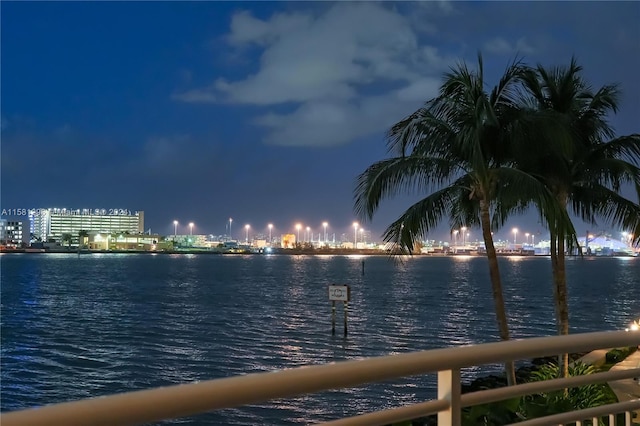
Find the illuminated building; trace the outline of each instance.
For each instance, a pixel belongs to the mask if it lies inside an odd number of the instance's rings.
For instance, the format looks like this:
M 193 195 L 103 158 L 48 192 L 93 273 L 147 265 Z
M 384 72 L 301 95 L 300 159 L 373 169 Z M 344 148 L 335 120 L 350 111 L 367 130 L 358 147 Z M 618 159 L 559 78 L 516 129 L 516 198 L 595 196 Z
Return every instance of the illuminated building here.
M 10 247 L 19 247 L 23 242 L 23 221 L 8 221 L 4 219 L 0 219 L 0 244 Z
M 294 234 L 285 234 L 281 236 L 281 247 L 290 249 L 295 248 L 296 244 L 296 235 Z
M 75 238 L 82 230 L 90 234 L 97 233 L 105 234 L 116 233 L 143 234 L 144 228 L 144 211 L 132 211 L 125 209 L 76 209 L 42 208 L 42 209 L 29 209 L 30 232 L 33 240 L 47 241 L 52 239 L 57 241 L 61 241 L 63 234 L 69 234 Z

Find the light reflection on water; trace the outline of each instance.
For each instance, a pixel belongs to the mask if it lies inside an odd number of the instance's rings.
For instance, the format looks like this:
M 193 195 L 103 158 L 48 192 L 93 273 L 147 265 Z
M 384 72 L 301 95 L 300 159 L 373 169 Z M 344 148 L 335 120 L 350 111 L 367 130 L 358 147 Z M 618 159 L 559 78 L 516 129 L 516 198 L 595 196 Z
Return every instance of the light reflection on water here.
M 2 410 L 165 385 L 358 358 L 493 341 L 498 339 L 486 258 L 468 256 L 407 258 L 396 262 L 386 257 L 340 256 L 277 256 L 15 255 L 2 257 Z M 256 405 L 175 421 L 181 424 L 304 424 L 433 398 L 435 377 L 432 375 Z M 589 259 L 569 259 L 567 263 L 572 332 L 620 329 L 640 314 L 640 258 Z M 513 338 L 554 334 L 550 263 L 548 258 L 499 258 L 507 310 Z M 326 287 L 331 284 L 350 284 L 352 291 L 346 340 L 342 335 L 342 305 L 337 306 L 336 336 L 331 336 L 331 308 Z M 463 378 L 470 379 L 480 374 L 481 366 L 462 371 Z M 500 366 L 486 366 L 482 371 L 496 371 Z

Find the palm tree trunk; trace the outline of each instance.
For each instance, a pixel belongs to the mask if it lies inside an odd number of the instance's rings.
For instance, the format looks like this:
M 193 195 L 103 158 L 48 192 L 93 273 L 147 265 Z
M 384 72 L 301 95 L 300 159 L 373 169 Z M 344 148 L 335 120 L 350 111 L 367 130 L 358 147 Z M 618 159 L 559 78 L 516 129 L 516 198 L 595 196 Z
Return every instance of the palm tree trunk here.
M 556 230 L 551 236 L 550 252 L 552 264 L 554 306 L 557 331 L 558 335 L 569 335 L 569 330 L 568 299 L 567 292 L 565 254 L 565 233 L 560 230 Z M 562 377 L 569 377 L 568 366 L 568 353 L 558 355 L 559 371 Z
M 565 236 L 562 232 L 558 239 L 558 252 L 557 267 L 554 279 L 554 285 L 556 294 L 556 298 L 558 321 L 558 335 L 569 335 L 568 301 L 566 275 L 565 256 Z M 562 373 L 562 377 L 568 377 L 568 354 L 564 353 L 559 360 L 559 369 Z
M 505 306 L 497 256 L 491 232 L 489 205 L 487 201 L 481 199 L 480 204 L 480 215 L 483 237 L 486 249 L 489 266 L 490 277 L 492 286 L 492 291 L 495 308 L 496 317 L 498 324 L 499 332 L 501 340 L 509 340 L 510 336 Z M 512 360 L 505 363 L 505 368 L 508 386 L 516 383 L 514 364 Z

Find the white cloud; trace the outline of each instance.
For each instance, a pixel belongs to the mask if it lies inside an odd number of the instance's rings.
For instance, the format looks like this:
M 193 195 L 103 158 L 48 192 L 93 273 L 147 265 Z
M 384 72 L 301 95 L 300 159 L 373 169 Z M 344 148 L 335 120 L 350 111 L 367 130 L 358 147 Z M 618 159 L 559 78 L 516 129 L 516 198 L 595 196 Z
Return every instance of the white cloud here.
M 256 105 L 268 108 L 283 105 L 293 107 L 292 112 L 284 114 L 268 110 L 254 122 L 268 129 L 265 142 L 287 145 L 330 145 L 348 142 L 365 135 L 384 131 L 385 127 L 407 114 L 436 93 L 440 74 L 453 60 L 442 56 L 436 48 L 421 44 L 416 30 L 407 17 L 381 3 L 339 2 L 320 14 L 304 13 L 278 13 L 265 20 L 258 19 L 248 12 L 240 12 L 232 18 L 230 33 L 225 37 L 231 46 L 241 49 L 249 45 L 261 49 L 258 72 L 240 79 L 215 79 L 211 86 L 174 94 L 173 99 L 188 102 L 202 102 Z
M 231 32 L 227 38 L 230 44 L 238 46 L 253 43 L 259 45 L 266 45 L 274 42 L 281 36 L 306 27 L 310 24 L 311 17 L 303 14 L 287 14 L 281 13 L 273 15 L 268 23 L 252 16 L 250 12 L 246 11 L 242 11 L 233 15 L 231 23 Z
M 396 91 L 396 95 L 400 101 L 410 101 L 408 102 L 424 101 L 437 92 L 441 83 L 440 79 L 434 78 L 422 78 L 414 81 L 410 84 Z
M 496 37 L 484 43 L 484 48 L 487 52 L 497 54 L 531 54 L 535 52 L 535 49 L 528 43 L 524 37 L 518 39 L 514 44 L 501 37 Z

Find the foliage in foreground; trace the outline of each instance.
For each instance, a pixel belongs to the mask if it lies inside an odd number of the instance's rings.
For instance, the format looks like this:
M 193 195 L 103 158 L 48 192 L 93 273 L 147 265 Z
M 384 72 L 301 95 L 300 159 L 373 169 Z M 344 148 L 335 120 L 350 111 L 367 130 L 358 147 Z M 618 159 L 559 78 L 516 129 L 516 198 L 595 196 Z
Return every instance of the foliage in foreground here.
M 617 398 L 609 386 L 603 383 L 568 389 L 566 396 L 564 390 L 525 396 L 497 402 L 469 407 L 462 410 L 462 426 L 497 426 L 569 411 L 616 403 Z M 615 364 L 622 361 L 638 349 L 635 347 L 626 347 L 609 350 L 606 355 L 605 365 L 594 366 L 578 361 L 585 353 L 575 353 L 570 355 L 570 376 L 586 375 L 609 370 Z M 552 380 L 561 376 L 557 357 L 550 357 L 535 358 L 530 365 L 520 367 L 517 371 L 518 383 Z M 480 377 L 467 384 L 462 384 L 462 394 L 502 387 L 507 385 L 505 375 L 491 375 Z M 388 426 L 437 426 L 437 415 L 431 415 L 407 421 L 395 423 Z M 617 414 L 615 424 L 624 424 L 624 414 Z M 592 426 L 591 420 L 585 420 L 582 425 Z M 607 424 L 601 420 L 599 424 L 603 426 Z
M 523 397 L 520 411 L 524 418 L 532 418 L 599 406 L 616 402 L 615 396 L 606 384 L 592 384 L 568 389 L 566 393 L 562 390 Z M 543 366 L 537 371 L 532 373 L 531 381 L 541 381 L 554 379 L 561 376 L 558 364 L 548 364 Z M 596 367 L 579 362 L 569 366 L 569 376 L 576 376 L 597 373 Z
M 576 410 L 584 409 L 617 402 L 616 397 L 606 384 L 594 384 L 571 388 L 566 393 L 562 390 L 525 396 L 504 401 L 476 406 L 465 409 L 463 413 L 463 425 L 468 426 L 476 425 L 495 426 L 507 424 L 529 419 Z M 541 366 L 535 371 L 531 372 L 529 381 L 541 381 L 550 380 L 560 377 L 560 370 L 557 364 L 550 363 Z M 598 369 L 591 365 L 578 362 L 571 365 L 569 369 L 569 376 L 576 376 L 597 373 Z

